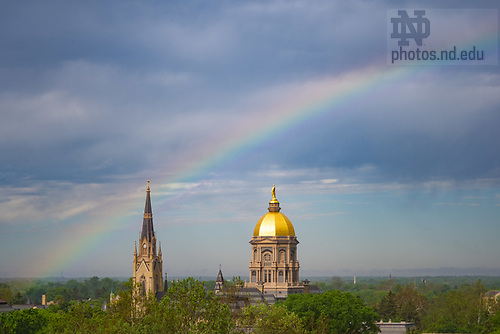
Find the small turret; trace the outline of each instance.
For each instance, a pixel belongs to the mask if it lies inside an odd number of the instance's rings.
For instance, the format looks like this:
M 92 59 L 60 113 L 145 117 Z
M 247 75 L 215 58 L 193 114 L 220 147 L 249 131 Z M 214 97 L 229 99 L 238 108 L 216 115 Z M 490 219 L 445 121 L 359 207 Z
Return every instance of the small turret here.
M 219 271 L 216 280 L 214 290 L 215 293 L 218 293 L 222 291 L 224 287 L 224 283 L 225 283 L 221 269 L 221 265 L 219 265 Z

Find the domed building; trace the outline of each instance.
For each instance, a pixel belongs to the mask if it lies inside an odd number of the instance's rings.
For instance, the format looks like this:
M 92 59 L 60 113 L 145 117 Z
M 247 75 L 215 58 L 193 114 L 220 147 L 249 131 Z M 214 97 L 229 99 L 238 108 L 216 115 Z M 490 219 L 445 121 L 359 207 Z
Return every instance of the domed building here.
M 275 195 L 275 186 L 272 187 L 272 198 L 269 204 L 268 213 L 262 216 L 255 226 L 253 236 L 250 242 L 252 246 L 252 254 L 249 268 L 250 280 L 246 284 L 246 288 L 257 288 L 263 293 L 268 294 L 272 294 L 277 298 L 286 298 L 288 294 L 300 293 L 304 293 L 304 284 L 299 283 L 299 263 L 297 259 L 297 246 L 299 242 L 296 237 L 294 228 L 289 218 L 280 212 L 280 204 Z

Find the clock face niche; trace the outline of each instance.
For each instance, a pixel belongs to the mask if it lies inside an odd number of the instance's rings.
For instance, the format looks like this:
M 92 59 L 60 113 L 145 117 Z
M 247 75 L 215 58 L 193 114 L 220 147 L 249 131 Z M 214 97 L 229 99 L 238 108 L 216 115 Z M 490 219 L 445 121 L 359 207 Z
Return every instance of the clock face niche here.
M 143 246 L 144 249 L 148 248 L 147 247 L 146 243 L 144 243 Z

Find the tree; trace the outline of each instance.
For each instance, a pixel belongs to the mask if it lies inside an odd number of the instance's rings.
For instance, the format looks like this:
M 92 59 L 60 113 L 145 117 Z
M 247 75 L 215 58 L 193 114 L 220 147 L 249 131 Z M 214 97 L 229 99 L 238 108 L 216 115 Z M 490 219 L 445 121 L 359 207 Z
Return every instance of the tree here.
M 43 310 L 35 309 L 26 309 L 28 310 L 13 311 L 9 313 L 5 313 L 0 315 L 0 327 L 1 333 L 12 334 L 36 333 L 40 332 L 47 324 L 47 318 Z
M 392 278 L 388 278 L 390 279 L 386 280 L 379 284 L 379 285 L 377 288 L 377 289 L 387 291 L 387 292 L 393 290 L 393 289 L 396 285 L 396 283 Z
M 240 327 L 253 329 L 253 333 L 262 334 L 296 334 L 303 333 L 303 326 L 299 317 L 294 313 L 289 311 L 282 305 L 277 304 L 270 306 L 263 304 L 257 304 L 259 305 L 254 305 L 243 308 L 240 318 Z
M 161 301 L 157 302 L 155 296 L 151 294 L 144 298 L 137 292 L 139 287 L 130 282 L 131 288 L 118 294 L 117 300 L 111 303 L 108 313 L 114 321 L 115 332 L 141 333 L 230 333 L 234 328 L 229 307 L 219 301 L 212 291 L 206 291 L 201 282 L 189 278 L 172 284 Z
M 391 319 L 396 320 L 398 309 L 396 302 L 395 294 L 391 291 L 390 290 L 387 294 L 381 301 L 378 305 L 377 310 L 378 314 L 382 317 L 383 320 L 387 321 Z
M 2 299 L 6 301 L 10 304 L 12 300 L 13 296 L 12 290 L 11 289 L 9 285 L 4 283 L 0 283 L 0 299 Z
M 418 327 L 422 319 L 424 313 L 427 307 L 427 300 L 425 296 L 418 292 L 417 288 L 413 284 L 409 284 L 402 286 L 398 285 L 395 289 L 395 300 L 397 307 L 397 318 L 402 321 L 415 322 Z
M 333 276 L 331 279 L 331 285 L 332 289 L 339 290 L 343 290 L 346 284 L 342 278 L 337 276 Z
M 228 306 L 222 303 L 217 299 L 212 291 L 206 291 L 202 283 L 192 278 L 189 278 L 171 285 L 166 295 L 159 304 L 159 305 L 169 317 L 172 322 L 177 324 L 175 330 L 181 332 L 218 333 L 228 333 L 235 327 L 231 317 L 231 312 Z
M 456 290 L 449 291 L 443 294 L 438 295 L 429 306 L 429 309 L 424 320 L 424 328 L 430 331 L 452 333 L 485 333 L 490 332 L 490 324 L 489 320 L 490 314 L 485 299 L 481 296 L 484 291 L 484 286 L 478 281 L 474 287 L 470 286 L 463 286 Z
M 307 331 L 317 331 L 321 328 L 323 333 L 378 333 L 378 328 L 375 324 L 379 317 L 371 307 L 366 306 L 360 298 L 348 293 L 333 290 L 322 294 L 298 294 L 288 296 L 284 303 L 287 309 L 300 317 Z
M 18 291 L 12 299 L 11 303 L 14 304 L 23 304 L 27 301 L 26 300 L 22 295 L 20 292 L 19 292 Z

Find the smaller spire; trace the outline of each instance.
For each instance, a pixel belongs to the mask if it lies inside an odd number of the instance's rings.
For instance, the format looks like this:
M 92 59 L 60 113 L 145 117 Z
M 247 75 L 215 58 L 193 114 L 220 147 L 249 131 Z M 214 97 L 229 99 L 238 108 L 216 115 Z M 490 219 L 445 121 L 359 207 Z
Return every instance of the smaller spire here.
M 159 254 L 158 254 L 160 258 L 162 256 L 161 243 L 161 241 L 159 241 Z
M 216 280 L 216 282 L 219 282 L 224 283 L 224 280 L 221 268 L 221 263 L 219 266 L 219 270 Z
M 219 271 L 217 276 L 215 285 L 214 290 L 215 293 L 219 293 L 223 290 L 225 283 L 222 272 L 221 267 L 221 265 L 219 265 Z
M 137 243 L 135 240 L 134 258 L 137 258 Z

